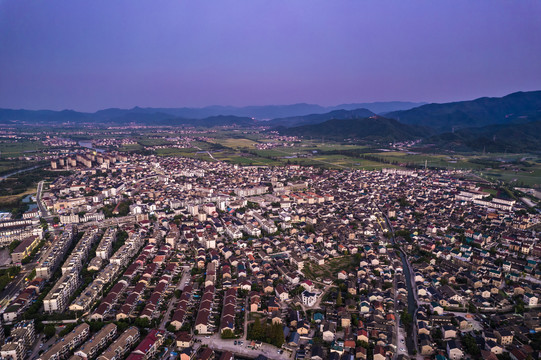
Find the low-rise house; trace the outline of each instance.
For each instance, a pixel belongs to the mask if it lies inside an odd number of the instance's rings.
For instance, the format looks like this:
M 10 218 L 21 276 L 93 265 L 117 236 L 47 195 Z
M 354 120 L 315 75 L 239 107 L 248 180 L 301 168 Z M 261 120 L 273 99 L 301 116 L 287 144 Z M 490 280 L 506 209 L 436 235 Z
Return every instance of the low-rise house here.
M 184 332 L 179 332 L 176 336 L 176 346 L 180 349 L 188 348 L 192 346 L 193 344 L 193 339 L 190 333 L 186 332 L 182 331 Z
M 447 342 L 446 347 L 448 358 L 451 360 L 456 360 L 460 359 L 464 357 L 464 353 L 454 340 L 451 340 Z
M 153 359 L 157 353 L 159 348 L 162 343 L 164 339 L 164 334 L 162 330 L 152 329 L 131 354 L 128 356 L 126 360 L 142 360 Z
M 510 330 L 503 329 L 499 329 L 495 331 L 495 332 L 496 337 L 497 335 L 498 343 L 504 346 L 507 346 L 512 344 L 513 343 L 513 339 L 514 337 Z

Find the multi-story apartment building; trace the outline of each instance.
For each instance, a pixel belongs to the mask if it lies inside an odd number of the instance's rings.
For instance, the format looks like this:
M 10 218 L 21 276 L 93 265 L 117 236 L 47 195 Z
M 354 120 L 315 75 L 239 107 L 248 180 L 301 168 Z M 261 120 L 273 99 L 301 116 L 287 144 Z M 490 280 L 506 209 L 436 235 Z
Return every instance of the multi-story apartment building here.
M 109 323 L 101 329 L 88 341 L 83 344 L 74 354 L 85 359 L 90 359 L 95 357 L 99 352 L 102 349 L 107 345 L 107 343 L 115 337 L 117 333 L 117 327 L 115 324 Z
M 104 259 L 109 259 L 109 258 L 111 254 L 112 246 L 115 241 L 117 232 L 116 228 L 110 228 L 106 230 L 106 231 L 96 250 L 96 256 L 101 258 Z
M 124 356 L 130 349 L 139 339 L 139 330 L 135 327 L 130 327 L 119 336 L 96 360 L 118 360 L 123 358 Z
M 90 250 L 97 238 L 97 228 L 93 228 L 85 233 L 81 240 L 77 244 L 75 248 L 67 259 L 62 266 L 62 275 L 73 270 L 79 273 L 88 256 Z
M 107 265 L 87 287 L 78 297 L 73 303 L 69 305 L 69 310 L 74 311 L 85 311 L 90 309 L 94 302 L 102 293 L 103 288 L 113 280 L 116 276 L 120 269 L 120 265 L 111 263 Z
M 140 234 L 131 234 L 125 244 L 110 258 L 110 262 L 117 264 L 121 266 L 127 266 L 130 258 L 134 256 L 144 243 L 144 240 Z
M 55 285 L 43 300 L 44 311 L 50 313 L 56 312 L 60 312 L 64 311 L 68 304 L 67 303 L 69 299 L 77 289 L 80 284 L 79 276 L 78 272 L 73 271 L 62 275 Z
M 32 347 L 35 340 L 35 333 L 34 320 L 24 321 L 17 323 L 11 331 L 11 335 L 7 343 L 1 346 L 0 355 L 3 359 L 21 360 L 25 359 L 26 351 Z
M 65 230 L 61 235 L 60 239 L 56 240 L 51 247 L 46 253 L 43 258 L 42 262 L 36 267 L 36 276 L 40 278 L 49 279 L 60 264 L 72 242 L 75 234 L 77 230 L 72 226 L 67 226 Z
M 87 323 L 83 323 L 79 325 L 71 332 L 52 346 L 49 350 L 45 352 L 38 357 L 38 360 L 57 360 L 65 358 L 69 355 L 71 351 L 84 341 L 89 335 L 90 331 L 90 327 Z

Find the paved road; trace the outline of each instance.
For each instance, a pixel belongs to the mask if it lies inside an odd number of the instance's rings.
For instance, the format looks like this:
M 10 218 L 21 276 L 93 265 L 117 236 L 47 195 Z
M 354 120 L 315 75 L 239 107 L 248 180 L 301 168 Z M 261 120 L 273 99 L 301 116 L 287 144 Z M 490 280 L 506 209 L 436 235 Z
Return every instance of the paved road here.
M 35 262 L 21 266 L 21 271 L 6 287 L 1 294 L 3 299 L 0 302 L 0 304 L 4 305 L 3 303 L 6 299 L 10 299 L 18 295 L 18 294 L 22 289 L 21 284 L 23 284 L 25 278 L 32 269 L 36 266 Z
M 221 161 L 217 159 L 208 151 L 207 152 L 207 153 L 209 156 L 210 157 L 214 160 L 217 161 Z
M 49 212 L 48 211 L 44 205 L 42 201 L 42 197 L 44 182 L 43 180 L 38 183 L 37 194 L 36 198 L 38 207 L 40 212 L 40 216 L 44 218 L 46 218 L 50 216 Z
M 244 331 L 242 339 L 247 341 L 248 320 L 248 315 L 250 311 L 249 305 L 249 301 L 248 296 L 245 301 L 244 308 L 245 308 L 244 315 Z
M 36 267 L 39 262 L 32 262 L 21 266 L 21 271 L 6 287 L 1 293 L 0 306 L 0 313 L 3 312 L 4 307 L 6 307 L 12 300 L 17 297 L 26 285 L 25 279 L 32 270 Z
M 397 250 L 402 253 L 404 257 L 404 261 L 406 265 L 407 269 L 404 269 L 404 271 L 408 271 L 410 275 L 410 288 L 412 292 L 414 299 L 415 310 L 413 311 L 412 328 L 412 340 L 414 348 L 418 355 L 416 356 L 420 359 L 423 359 L 419 352 L 418 346 L 417 335 L 418 331 L 417 318 L 417 311 L 419 307 L 419 301 L 417 291 L 417 287 L 415 281 L 415 275 L 413 269 L 406 253 L 399 245 Z M 393 245 L 396 244 L 395 239 L 395 235 L 394 230 L 390 221 L 386 213 L 382 211 L 379 207 L 377 207 L 383 216 L 385 220 L 385 224 L 388 228 L 391 234 L 391 241 Z M 408 303 L 408 309 L 411 304 Z M 400 349 L 400 344 L 398 344 Z
M 53 336 L 53 337 L 44 343 L 42 347 L 40 347 L 41 341 L 41 337 L 44 335 L 40 333 L 39 335 L 38 333 L 37 339 L 34 345 L 32 353 L 32 354 L 27 358 L 32 360 L 37 358 L 40 350 L 44 350 L 44 351 L 54 344 L 58 339 L 58 335 Z M 61 329 L 57 328 L 57 332 Z
M 402 353 L 404 352 L 400 351 L 401 345 L 405 342 L 404 337 L 401 337 L 400 330 L 399 318 L 397 304 L 397 276 L 396 274 L 393 278 L 393 289 L 394 305 L 395 323 L 394 327 L 395 333 L 395 345 L 397 348 L 397 350 L 393 358 L 396 359 L 399 354 L 404 354 Z M 397 255 L 392 252 L 393 256 Z M 389 252 L 389 255 L 391 255 L 391 252 Z
M 165 330 L 166 323 L 169 321 L 171 311 L 173 310 L 174 305 L 176 298 L 173 296 L 170 301 L 168 307 L 166 311 L 163 319 L 159 327 L 160 329 Z M 190 278 L 190 267 L 188 266 L 183 266 L 183 275 L 177 286 L 176 285 L 175 290 L 183 290 L 185 286 L 185 282 Z
M 2 293 L 3 297 L 0 301 L 0 306 L 2 310 L 6 306 L 21 292 L 22 288 L 21 284 L 23 284 L 25 278 L 28 273 L 28 271 L 21 270 L 21 271 L 7 286 Z

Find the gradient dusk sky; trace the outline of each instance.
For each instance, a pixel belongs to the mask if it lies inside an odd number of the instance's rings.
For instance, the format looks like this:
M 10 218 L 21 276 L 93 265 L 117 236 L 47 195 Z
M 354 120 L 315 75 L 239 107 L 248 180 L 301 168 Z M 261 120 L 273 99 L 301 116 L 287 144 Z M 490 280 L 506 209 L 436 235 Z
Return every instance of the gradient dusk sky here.
M 483 96 L 503 96 L 513 91 L 541 90 L 541 0 L 448 0 L 405 1 L 369 0 L 297 0 L 143 1 L 129 0 L 53 1 L 0 0 L 0 108 L 96 110 L 111 107 L 199 107 L 209 105 L 266 105 L 305 102 L 331 106 L 342 103 L 398 100 L 440 102 L 470 99 Z

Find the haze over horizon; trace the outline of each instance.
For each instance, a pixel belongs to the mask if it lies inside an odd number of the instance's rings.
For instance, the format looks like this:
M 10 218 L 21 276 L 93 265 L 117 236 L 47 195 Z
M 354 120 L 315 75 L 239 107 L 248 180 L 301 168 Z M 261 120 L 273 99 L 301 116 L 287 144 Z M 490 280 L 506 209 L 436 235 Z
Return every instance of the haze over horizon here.
M 92 111 L 106 108 L 159 107 L 183 107 L 273 105 L 306 103 L 330 106 L 347 103 L 387 101 L 444 102 L 503 96 L 513 92 L 541 89 L 541 24 L 538 17 L 541 12 L 541 1 L 477 1 L 430 2 L 426 1 L 391 2 L 315 1 L 308 2 L 264 1 L 159 2 L 127 1 L 108 2 L 50 1 L 0 1 L 0 108 L 11 108 Z

